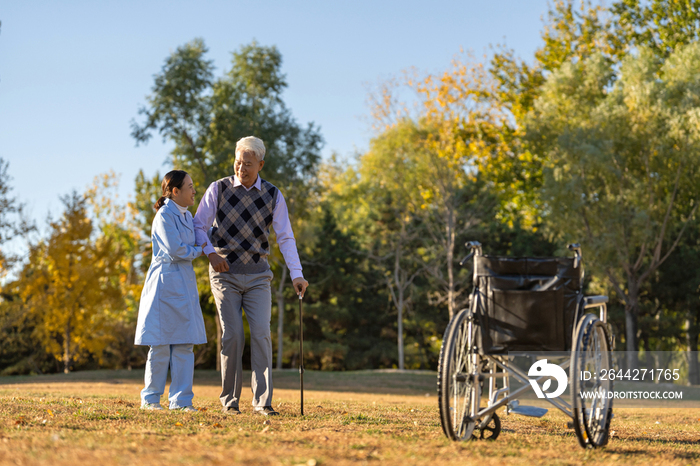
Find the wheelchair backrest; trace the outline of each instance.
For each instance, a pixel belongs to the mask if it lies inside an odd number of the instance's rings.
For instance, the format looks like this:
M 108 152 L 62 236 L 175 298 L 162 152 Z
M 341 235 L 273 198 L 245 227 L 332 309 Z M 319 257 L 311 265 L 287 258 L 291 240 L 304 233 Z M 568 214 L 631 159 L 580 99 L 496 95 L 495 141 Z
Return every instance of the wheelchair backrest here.
M 575 264 L 573 258 L 521 258 L 486 256 L 476 256 L 475 261 L 475 290 L 472 298 L 482 329 L 482 350 L 487 354 L 499 354 L 511 351 L 568 351 L 571 347 L 572 332 L 581 295 L 581 263 Z

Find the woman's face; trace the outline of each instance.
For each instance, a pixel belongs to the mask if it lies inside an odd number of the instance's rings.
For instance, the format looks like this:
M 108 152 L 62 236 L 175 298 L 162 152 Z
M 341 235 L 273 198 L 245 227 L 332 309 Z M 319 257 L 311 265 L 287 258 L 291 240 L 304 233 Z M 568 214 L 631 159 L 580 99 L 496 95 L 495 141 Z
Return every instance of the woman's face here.
M 195 194 L 196 192 L 191 177 L 188 175 L 186 175 L 181 189 L 177 188 L 173 188 L 172 200 L 179 205 L 183 207 L 193 206 L 195 201 Z

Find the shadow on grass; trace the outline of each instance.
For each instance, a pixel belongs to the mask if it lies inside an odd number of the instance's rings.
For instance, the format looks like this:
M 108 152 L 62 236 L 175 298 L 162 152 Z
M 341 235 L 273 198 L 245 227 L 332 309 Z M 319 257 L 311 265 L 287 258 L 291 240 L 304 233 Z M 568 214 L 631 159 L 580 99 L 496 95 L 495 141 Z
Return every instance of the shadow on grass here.
M 698 441 L 683 440 L 656 440 L 645 438 L 628 438 L 624 440 L 644 442 L 650 446 L 665 446 L 676 447 L 681 445 L 698 446 Z M 608 446 L 604 448 L 606 453 L 648 459 L 650 455 L 650 450 L 634 449 L 627 449 L 621 446 Z M 696 460 L 700 459 L 700 454 L 696 453 L 681 451 L 669 451 L 675 459 L 686 460 Z
M 645 437 L 626 437 L 623 439 L 615 439 L 610 442 L 642 442 L 647 444 L 670 445 L 690 445 L 697 446 L 699 442 L 698 440 L 676 440 L 660 439 L 656 439 Z M 639 452 L 640 453 L 644 452 L 640 450 L 624 450 L 617 453 L 623 453 L 627 454 Z M 700 458 L 700 454 L 695 454 L 694 458 Z M 609 447 L 607 447 L 609 451 L 613 450 Z M 648 454 L 648 450 L 644 453 Z
M 333 372 L 306 371 L 304 375 L 304 390 L 409 395 L 434 395 L 436 390 L 436 373 L 428 371 L 415 371 L 370 370 L 366 371 Z M 105 383 L 109 384 L 138 383 L 144 379 L 144 369 L 137 370 L 104 370 L 73 372 L 68 374 L 54 374 L 0 377 L 0 388 L 4 385 L 72 383 Z M 299 372 L 295 369 L 273 371 L 274 387 L 280 389 L 299 389 Z M 212 370 L 195 370 L 194 380 L 196 385 L 220 386 L 221 381 L 219 372 Z M 250 386 L 250 371 L 244 371 L 243 378 L 245 388 Z

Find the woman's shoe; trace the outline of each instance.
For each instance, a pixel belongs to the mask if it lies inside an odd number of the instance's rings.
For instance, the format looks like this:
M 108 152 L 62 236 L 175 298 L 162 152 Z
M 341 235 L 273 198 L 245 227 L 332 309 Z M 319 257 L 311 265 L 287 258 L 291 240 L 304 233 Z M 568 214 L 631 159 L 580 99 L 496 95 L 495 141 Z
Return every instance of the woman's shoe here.
M 187 407 L 175 408 L 175 410 L 186 412 L 197 412 L 198 410 L 192 406 L 185 406 Z
M 141 405 L 141 409 L 144 410 L 163 410 L 162 406 L 160 404 L 156 403 L 145 403 Z

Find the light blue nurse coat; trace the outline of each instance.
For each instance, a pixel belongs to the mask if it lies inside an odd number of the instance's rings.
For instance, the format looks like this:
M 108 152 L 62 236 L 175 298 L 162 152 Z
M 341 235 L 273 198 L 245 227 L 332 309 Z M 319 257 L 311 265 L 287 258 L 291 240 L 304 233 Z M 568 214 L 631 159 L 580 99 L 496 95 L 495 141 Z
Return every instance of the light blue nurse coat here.
M 204 324 L 192 261 L 202 254 L 202 248 L 195 245 L 195 236 L 192 216 L 189 211 L 181 214 L 174 201 L 166 198 L 165 205 L 158 210 L 152 225 L 152 237 L 153 255 L 141 296 L 135 340 L 135 345 L 198 344 L 207 343 Z

